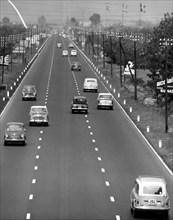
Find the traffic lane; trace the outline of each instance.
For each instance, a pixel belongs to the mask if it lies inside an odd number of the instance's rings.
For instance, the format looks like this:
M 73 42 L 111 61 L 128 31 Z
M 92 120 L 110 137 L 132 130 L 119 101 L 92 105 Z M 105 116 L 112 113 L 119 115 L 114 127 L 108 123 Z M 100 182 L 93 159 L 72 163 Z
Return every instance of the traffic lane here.
M 133 219 L 132 217 L 130 218 L 130 213 L 129 209 L 130 203 L 129 196 L 135 180 L 138 175 L 149 175 L 164 176 L 166 180 L 169 194 L 172 195 L 172 186 L 173 180 L 171 176 L 153 152 L 147 145 L 146 143 L 137 131 L 131 124 L 128 120 L 125 120 L 122 112 L 115 106 L 114 111 L 104 110 L 94 110 L 89 115 L 98 146 L 100 147 L 101 156 L 103 159 L 109 178 L 113 191 L 116 195 L 117 207 L 120 212 L 123 219 Z M 171 206 L 170 215 L 172 218 L 172 208 Z M 171 205 L 172 203 L 172 196 L 171 199 Z
M 33 104 L 33 103 L 38 104 L 38 101 L 34 102 L 22 102 L 21 97 L 21 91 L 22 83 L 21 85 L 12 99 L 9 103 L 4 113 L 1 117 L 1 164 L 1 177 L 2 179 L 1 190 L 3 193 L 1 195 L 1 203 L 2 211 L 1 216 L 7 219 L 13 216 L 13 218 L 19 219 L 25 214 L 26 208 L 26 204 L 25 202 L 28 195 L 28 191 L 31 184 L 31 179 L 32 179 L 34 159 L 33 155 L 35 155 L 35 145 L 38 141 L 38 128 L 31 128 L 27 126 L 29 122 L 29 106 Z M 26 124 L 27 134 L 27 145 L 24 147 L 10 146 L 12 147 L 3 147 L 3 137 L 4 133 L 5 125 L 7 121 L 21 121 Z M 34 74 L 33 77 L 37 75 L 34 73 L 41 73 L 38 79 L 42 86 L 46 84 L 47 75 L 47 71 L 45 72 L 39 72 L 39 67 L 36 72 L 30 70 L 29 75 L 23 80 L 22 84 L 31 84 L 26 80 L 32 76 L 30 75 Z M 39 91 L 38 86 L 37 88 L 41 97 L 42 91 Z M 35 85 L 36 80 L 36 76 L 33 81 Z M 44 77 L 44 73 L 46 74 L 46 78 Z M 15 205 L 11 205 L 13 202 Z

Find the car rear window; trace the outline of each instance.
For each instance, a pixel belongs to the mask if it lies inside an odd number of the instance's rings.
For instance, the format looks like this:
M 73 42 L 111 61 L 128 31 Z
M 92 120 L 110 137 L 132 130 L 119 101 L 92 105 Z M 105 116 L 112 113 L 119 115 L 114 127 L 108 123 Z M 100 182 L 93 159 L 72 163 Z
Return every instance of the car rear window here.
M 99 98 L 102 99 L 112 99 L 112 96 L 110 95 L 100 95 Z
M 79 99 L 73 99 L 73 103 L 76 104 L 86 104 L 87 102 L 87 100 L 82 98 L 77 98 Z
M 163 192 L 163 188 L 159 186 L 144 186 L 143 191 L 144 194 L 161 195 Z

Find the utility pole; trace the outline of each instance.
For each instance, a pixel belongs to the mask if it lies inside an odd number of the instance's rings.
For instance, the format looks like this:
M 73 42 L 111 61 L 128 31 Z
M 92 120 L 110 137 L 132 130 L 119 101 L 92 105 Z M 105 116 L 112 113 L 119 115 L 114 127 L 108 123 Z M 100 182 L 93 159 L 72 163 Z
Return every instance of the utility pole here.
M 121 43 L 121 37 L 119 37 L 119 44 L 120 58 L 120 85 L 122 88 L 122 55 L 121 46 L 122 48 Z
M 4 82 L 4 70 L 5 56 L 5 51 L 6 41 L 6 37 L 1 37 L 2 40 L 1 43 L 3 50 L 3 55 L 2 68 L 2 75 L 1 84 L 5 83 Z
M 104 32 L 102 35 L 102 40 L 103 54 L 103 68 L 105 68 L 105 50 L 104 39 L 105 41 L 104 36 Z
M 134 74 L 135 72 L 134 76 L 135 74 L 134 85 L 135 89 L 134 87 L 135 91 L 135 100 L 137 100 L 137 73 L 136 66 L 137 68 L 136 57 L 136 40 L 134 40 Z
M 110 51 L 111 55 L 110 53 L 111 61 L 111 78 L 113 78 L 113 74 L 112 65 L 112 36 L 110 36 Z

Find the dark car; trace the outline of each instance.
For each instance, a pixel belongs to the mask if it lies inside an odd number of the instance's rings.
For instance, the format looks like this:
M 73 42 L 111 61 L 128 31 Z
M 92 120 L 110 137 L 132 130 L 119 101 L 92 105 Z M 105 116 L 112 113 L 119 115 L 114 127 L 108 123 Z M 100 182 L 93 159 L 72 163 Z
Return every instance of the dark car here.
M 37 93 L 36 89 L 34 85 L 24 85 L 22 92 L 22 100 L 36 100 L 37 94 Z
M 4 137 L 4 144 L 5 146 L 9 144 L 15 144 L 13 145 L 20 144 L 25 145 L 26 137 L 26 130 L 24 126 L 24 123 L 18 122 L 10 122 L 6 124 L 6 127 Z
M 87 100 L 85 96 L 74 96 L 71 104 L 71 109 L 72 113 L 77 112 L 83 112 L 87 114 L 88 112 L 88 104 Z
M 74 61 L 71 65 L 71 70 L 73 71 L 74 70 L 81 71 L 81 63 L 76 61 Z

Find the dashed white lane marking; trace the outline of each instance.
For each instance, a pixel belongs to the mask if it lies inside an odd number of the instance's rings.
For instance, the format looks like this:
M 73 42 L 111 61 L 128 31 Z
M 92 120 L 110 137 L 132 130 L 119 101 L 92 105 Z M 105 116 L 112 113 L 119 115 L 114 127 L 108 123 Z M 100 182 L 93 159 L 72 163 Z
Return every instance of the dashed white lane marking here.
M 36 159 L 39 159 L 39 155 L 36 155 Z
M 85 117 L 88 117 L 88 115 L 85 115 Z
M 46 100 L 45 103 L 46 104 L 47 104 Z
M 91 129 L 91 126 L 88 126 L 89 129 Z
M 29 213 L 26 214 L 26 219 L 30 219 L 31 218 L 31 214 Z
M 32 184 L 35 184 L 36 183 L 36 179 L 32 179 Z
M 120 216 L 118 215 L 116 215 L 116 220 L 120 220 Z
M 98 148 L 95 147 L 95 151 L 98 151 Z
M 115 200 L 113 196 L 110 196 L 110 198 L 111 202 L 115 202 Z
M 29 200 L 32 200 L 33 198 L 33 194 L 30 194 L 29 196 Z
M 34 166 L 34 170 L 38 170 L 38 166 Z
M 40 133 L 43 133 L 43 131 L 40 131 Z
M 86 120 L 87 123 L 89 123 L 89 120 Z
M 98 161 L 101 161 L 101 157 L 98 157 Z
M 110 186 L 110 183 L 107 181 L 105 181 L 106 186 Z
M 43 138 L 39 138 L 39 141 L 43 140 L 41 139 Z
M 95 139 L 92 139 L 92 142 L 95 142 Z
M 103 168 L 101 168 L 101 170 L 104 174 L 105 173 L 105 169 Z
M 93 135 L 93 132 L 90 132 L 90 135 Z
M 41 149 L 41 146 L 38 146 L 37 149 Z

